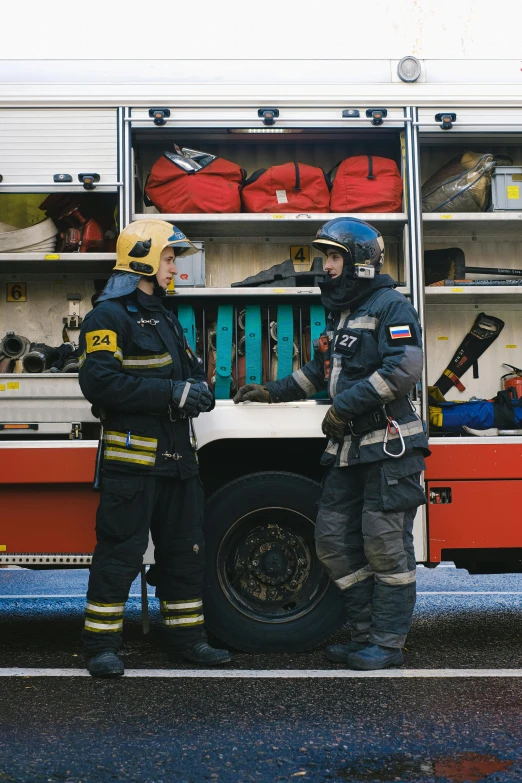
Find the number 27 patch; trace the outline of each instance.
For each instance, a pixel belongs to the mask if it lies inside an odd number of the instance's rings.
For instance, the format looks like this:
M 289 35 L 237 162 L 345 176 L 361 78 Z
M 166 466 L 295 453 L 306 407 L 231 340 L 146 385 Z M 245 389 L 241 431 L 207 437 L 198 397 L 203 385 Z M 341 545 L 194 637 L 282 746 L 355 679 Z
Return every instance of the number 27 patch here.
M 339 330 L 335 344 L 334 352 L 346 357 L 350 357 L 354 355 L 357 349 L 360 338 L 360 333 L 350 329 L 343 329 Z
M 99 330 L 95 331 L 89 332 L 86 335 L 86 350 L 88 354 L 99 350 L 109 351 L 113 353 L 117 350 L 117 336 L 115 332 L 110 330 Z

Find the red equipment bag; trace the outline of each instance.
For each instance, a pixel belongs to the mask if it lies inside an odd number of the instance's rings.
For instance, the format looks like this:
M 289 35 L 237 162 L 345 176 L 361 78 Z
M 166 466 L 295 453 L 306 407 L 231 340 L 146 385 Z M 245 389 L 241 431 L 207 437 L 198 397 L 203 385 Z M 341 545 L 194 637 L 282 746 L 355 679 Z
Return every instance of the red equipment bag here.
M 146 196 L 161 213 L 239 213 L 241 209 L 240 191 L 245 175 L 244 170 L 234 163 L 221 158 L 210 156 L 211 160 L 206 165 L 198 166 L 198 170 L 182 168 L 184 161 L 179 155 L 166 152 L 153 165 L 145 187 Z
M 324 171 L 320 168 L 301 163 L 288 162 L 284 164 L 256 171 L 246 181 L 242 191 L 243 211 L 260 213 L 329 212 L 330 194 L 331 183 Z
M 344 213 L 371 212 L 381 212 L 386 213 L 401 212 L 403 190 L 402 179 L 396 163 L 391 159 L 369 155 L 349 157 L 340 163 L 332 187 L 330 203 L 330 211 Z

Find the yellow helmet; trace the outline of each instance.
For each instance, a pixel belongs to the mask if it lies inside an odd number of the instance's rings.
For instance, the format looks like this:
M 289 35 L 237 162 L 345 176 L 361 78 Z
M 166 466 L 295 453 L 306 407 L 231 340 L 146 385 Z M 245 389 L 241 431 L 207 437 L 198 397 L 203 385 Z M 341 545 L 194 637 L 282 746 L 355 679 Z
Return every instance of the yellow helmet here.
M 156 274 L 159 268 L 161 252 L 167 247 L 172 246 L 176 256 L 189 255 L 199 252 L 198 250 L 177 227 L 165 221 L 145 219 L 130 223 L 119 235 L 116 248 L 117 258 L 114 271 L 130 272 L 152 277 Z

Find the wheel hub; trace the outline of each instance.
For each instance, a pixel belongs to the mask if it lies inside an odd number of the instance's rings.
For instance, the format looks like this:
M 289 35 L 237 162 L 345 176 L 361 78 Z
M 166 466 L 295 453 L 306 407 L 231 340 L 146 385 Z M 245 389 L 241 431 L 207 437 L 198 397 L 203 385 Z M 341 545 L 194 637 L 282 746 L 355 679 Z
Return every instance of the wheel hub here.
M 308 547 L 301 537 L 292 530 L 279 525 L 260 525 L 249 532 L 247 536 L 238 543 L 234 566 L 239 582 L 241 592 L 258 601 L 274 603 L 286 603 L 299 591 L 310 574 L 311 554 Z

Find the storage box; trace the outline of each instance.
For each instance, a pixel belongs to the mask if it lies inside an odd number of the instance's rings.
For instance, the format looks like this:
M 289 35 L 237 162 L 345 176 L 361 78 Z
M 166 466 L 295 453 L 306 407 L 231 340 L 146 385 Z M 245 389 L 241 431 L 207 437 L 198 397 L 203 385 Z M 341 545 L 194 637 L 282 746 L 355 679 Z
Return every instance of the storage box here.
M 203 241 L 195 241 L 191 243 L 196 246 L 200 251 L 196 254 L 176 258 L 176 265 L 178 272 L 174 279 L 174 286 L 168 290 L 169 295 L 175 293 L 174 288 L 189 287 L 205 287 L 206 281 L 205 258 L 205 249 Z
M 494 168 L 492 174 L 492 211 L 513 210 L 522 210 L 522 167 L 518 166 L 500 166 Z

